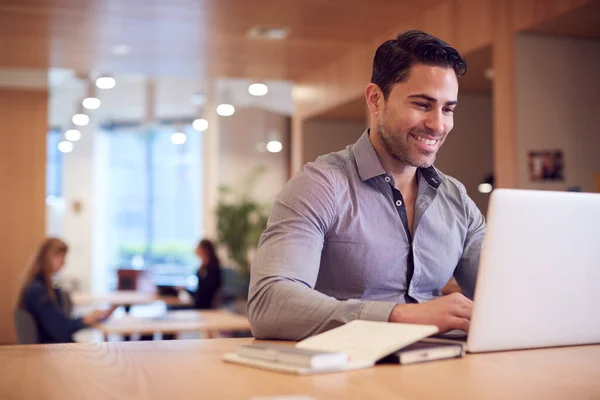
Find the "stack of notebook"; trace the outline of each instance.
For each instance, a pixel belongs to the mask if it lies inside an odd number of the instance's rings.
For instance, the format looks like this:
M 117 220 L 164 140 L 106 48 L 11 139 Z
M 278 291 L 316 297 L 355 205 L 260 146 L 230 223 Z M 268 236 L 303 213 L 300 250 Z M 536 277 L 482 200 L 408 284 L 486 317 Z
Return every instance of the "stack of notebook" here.
M 340 371 L 370 367 L 378 363 L 393 363 L 408 364 L 463 356 L 465 351 L 464 343 L 440 339 L 427 338 L 438 331 L 437 327 L 426 325 L 404 324 L 356 320 L 347 324 L 299 342 L 295 345 L 276 343 L 260 342 L 239 346 L 237 352 L 225 354 L 224 361 L 260 368 L 297 374 L 309 374 Z

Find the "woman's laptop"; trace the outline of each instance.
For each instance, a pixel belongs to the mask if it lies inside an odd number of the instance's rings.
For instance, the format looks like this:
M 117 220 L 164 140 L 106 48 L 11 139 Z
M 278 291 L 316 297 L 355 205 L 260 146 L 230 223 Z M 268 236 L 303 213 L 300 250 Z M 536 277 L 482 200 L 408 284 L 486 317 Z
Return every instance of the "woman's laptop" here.
M 475 294 L 474 308 L 467 341 L 467 351 L 475 352 L 600 343 L 600 194 L 498 189 L 492 193 L 488 213 L 488 223 L 481 258 Z

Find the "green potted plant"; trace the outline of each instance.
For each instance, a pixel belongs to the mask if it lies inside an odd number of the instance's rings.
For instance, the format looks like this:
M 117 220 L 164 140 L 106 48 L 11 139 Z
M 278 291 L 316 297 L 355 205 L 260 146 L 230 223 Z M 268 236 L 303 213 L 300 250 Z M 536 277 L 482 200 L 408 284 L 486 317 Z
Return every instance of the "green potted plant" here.
M 265 170 L 262 165 L 253 169 L 243 181 L 239 188 L 234 189 L 229 186 L 224 185 L 219 188 L 220 196 L 217 208 L 217 231 L 219 243 L 226 248 L 230 260 L 236 264 L 246 288 L 249 281 L 250 269 L 250 254 L 257 247 L 260 236 L 266 227 L 268 216 L 267 206 L 253 199 L 251 192 L 258 180 Z

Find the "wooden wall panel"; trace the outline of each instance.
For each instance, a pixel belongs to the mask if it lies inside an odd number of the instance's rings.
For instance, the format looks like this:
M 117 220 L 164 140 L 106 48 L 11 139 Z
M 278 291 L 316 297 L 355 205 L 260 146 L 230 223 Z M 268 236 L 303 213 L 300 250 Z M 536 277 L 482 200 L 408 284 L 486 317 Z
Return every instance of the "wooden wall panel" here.
M 492 56 L 494 72 L 493 89 L 493 115 L 494 137 L 493 141 L 495 186 L 501 188 L 517 188 L 517 166 L 516 95 L 516 33 L 512 28 L 512 23 L 514 8 L 511 2 L 498 1 L 494 5 L 493 36 Z
M 303 129 L 304 122 L 299 118 L 293 115 L 291 123 L 291 158 L 290 162 L 291 166 L 291 176 L 297 172 L 302 168 L 303 164 L 303 147 L 302 143 Z
M 0 241 L 1 245 L 0 272 L 0 344 L 15 343 L 12 312 L 15 304 L 24 268 L 36 247 L 43 239 L 45 232 L 45 184 L 46 148 L 48 94 L 46 90 L 33 90 L 29 91 L 0 88 L 0 168 L 0 185 L 2 192 L 0 199 Z

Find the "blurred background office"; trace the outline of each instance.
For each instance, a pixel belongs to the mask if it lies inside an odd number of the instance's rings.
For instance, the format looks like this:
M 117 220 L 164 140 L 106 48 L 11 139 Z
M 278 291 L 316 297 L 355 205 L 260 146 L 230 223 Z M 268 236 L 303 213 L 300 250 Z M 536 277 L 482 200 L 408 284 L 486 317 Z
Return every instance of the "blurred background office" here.
M 46 235 L 62 237 L 71 247 L 61 285 L 70 292 L 97 294 L 123 289 L 119 271 L 144 271 L 153 285 L 196 289 L 199 260 L 193 253 L 200 238 L 214 239 L 222 262 L 223 280 L 218 298 L 230 304 L 246 295 L 248 266 L 272 200 L 292 174 L 319 155 L 341 149 L 357 140 L 367 125 L 363 91 L 370 78 L 373 53 L 379 44 L 406 29 L 423 29 L 449 42 L 466 56 L 470 68 L 461 82 L 454 129 L 441 152 L 435 166 L 461 180 L 483 213 L 494 186 L 551 190 L 600 191 L 600 114 L 596 112 L 600 102 L 600 0 L 486 0 L 366 1 L 294 0 L 285 2 L 232 0 L 189 1 L 95 0 L 30 1 L 4 0 L 0 6 L 0 186 L 0 241 L 3 245 L 0 269 L 4 278 L 0 284 L 0 344 L 15 342 L 12 313 L 17 301 L 19 282 L 28 259 Z

